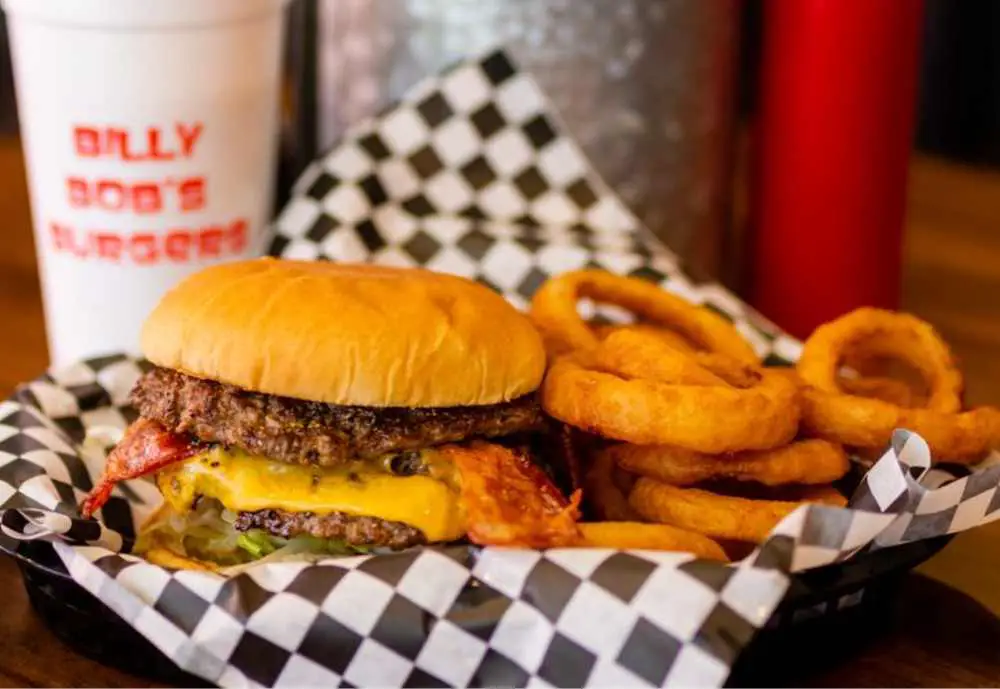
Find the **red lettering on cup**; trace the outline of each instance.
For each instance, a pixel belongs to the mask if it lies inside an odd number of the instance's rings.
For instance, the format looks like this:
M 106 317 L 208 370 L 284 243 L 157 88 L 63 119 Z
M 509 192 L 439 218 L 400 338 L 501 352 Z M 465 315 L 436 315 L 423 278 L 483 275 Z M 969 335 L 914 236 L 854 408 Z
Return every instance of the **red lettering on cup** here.
M 53 221 L 48 223 L 47 231 L 54 250 L 84 259 L 94 259 L 116 263 L 128 261 L 138 266 L 152 266 L 166 261 L 184 263 L 196 259 L 215 259 L 242 252 L 249 244 L 248 225 L 246 219 L 238 219 L 228 223 L 207 225 L 195 228 L 177 227 L 164 234 L 150 231 L 124 232 L 108 229 L 92 229 L 78 230 L 64 223 Z
M 129 147 L 129 134 L 126 129 L 110 127 L 105 131 L 106 143 L 106 147 L 104 152 L 112 156 L 117 155 L 122 161 L 140 161 L 145 160 L 145 156 L 134 154 Z
M 194 148 L 204 128 L 203 123 L 197 122 L 191 125 L 186 125 L 182 123 L 177 123 L 175 127 L 181 146 L 181 155 L 186 158 L 190 158 L 193 154 Z
M 105 179 L 92 182 L 80 177 L 71 177 L 66 180 L 70 206 L 76 208 L 88 208 L 93 207 L 106 211 L 133 211 L 138 214 L 150 214 L 162 211 L 164 206 L 162 189 L 157 182 L 125 182 L 118 180 Z
M 163 209 L 162 196 L 160 188 L 157 184 L 151 182 L 149 183 L 138 183 L 133 186 L 132 191 L 132 204 L 135 212 L 139 214 L 157 213 Z
M 87 208 L 90 204 L 87 182 L 84 179 L 72 177 L 66 180 L 69 205 L 74 208 Z
M 75 150 L 78 156 L 83 157 L 97 157 L 101 155 L 100 136 L 99 132 L 95 127 L 75 126 L 73 131 L 74 145 Z
M 226 234 L 226 239 L 229 245 L 229 251 L 232 253 L 239 253 L 245 250 L 248 242 L 248 222 L 244 219 L 237 219 L 231 223 Z
M 202 210 L 206 203 L 205 177 L 192 177 L 184 180 L 178 185 L 179 203 L 179 207 L 182 212 L 186 212 Z
M 152 127 L 147 130 L 147 140 L 148 156 L 150 160 L 169 161 L 175 159 L 175 152 L 161 149 L 160 138 L 160 132 L 159 128 Z
M 55 222 L 50 223 L 50 224 L 50 231 L 52 235 L 54 248 L 58 251 L 62 251 L 73 255 L 80 258 L 84 258 L 88 256 L 89 252 L 88 242 L 78 243 L 74 230 L 70 226 Z
M 222 246 L 224 235 L 222 226 L 212 226 L 202 230 L 198 235 L 198 254 L 200 258 L 217 258 L 221 256 L 223 251 Z
M 159 261 L 159 252 L 156 235 L 149 233 L 141 233 L 132 235 L 130 243 L 130 251 L 133 261 L 138 264 L 150 264 Z
M 111 157 L 130 162 L 151 160 L 156 161 L 172 161 L 179 157 L 189 159 L 193 156 L 197 145 L 204 130 L 204 125 L 200 122 L 188 123 L 175 123 L 172 130 L 157 126 L 151 126 L 131 131 L 123 127 L 101 127 L 78 125 L 73 127 L 74 149 L 79 157 Z
M 97 257 L 115 262 L 120 261 L 124 245 L 124 241 L 119 235 L 106 233 L 99 233 L 94 235 L 94 240 L 96 244 Z
M 111 211 L 115 211 L 122 210 L 126 202 L 126 192 L 124 184 L 120 182 L 112 180 L 100 180 L 96 182 L 96 196 L 97 204 L 103 209 Z
M 167 234 L 165 241 L 165 256 L 171 260 L 179 262 L 187 262 L 190 258 L 190 252 L 192 241 L 192 237 L 190 232 L 185 230 L 175 230 Z
M 49 225 L 50 233 L 54 248 L 58 251 L 63 251 L 72 252 L 74 248 L 73 235 L 72 230 L 68 227 L 52 221 Z

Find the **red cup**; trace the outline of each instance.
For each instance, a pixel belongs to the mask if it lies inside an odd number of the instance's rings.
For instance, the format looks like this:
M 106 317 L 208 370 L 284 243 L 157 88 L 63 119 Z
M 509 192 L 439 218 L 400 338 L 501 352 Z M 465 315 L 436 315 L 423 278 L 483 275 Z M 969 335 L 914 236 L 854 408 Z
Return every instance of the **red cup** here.
M 806 337 L 817 325 L 864 305 L 897 309 L 900 297 L 902 248 L 908 166 L 913 130 L 923 7 L 921 0 L 771 0 L 766 4 L 759 113 L 755 131 L 751 197 L 752 247 L 750 301 L 759 311 L 795 336 Z

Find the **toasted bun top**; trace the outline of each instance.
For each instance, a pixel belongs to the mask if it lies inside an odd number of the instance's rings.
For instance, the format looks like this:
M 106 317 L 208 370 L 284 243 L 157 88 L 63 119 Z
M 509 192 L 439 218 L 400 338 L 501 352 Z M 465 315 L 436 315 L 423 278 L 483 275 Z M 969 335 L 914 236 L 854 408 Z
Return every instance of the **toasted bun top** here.
M 496 293 L 468 279 L 421 270 L 362 265 L 265 259 L 219 264 L 188 277 L 166 294 L 143 326 L 141 342 L 144 355 L 157 365 L 259 392 L 344 405 L 429 407 L 492 404 L 510 400 L 538 389 L 544 371 L 545 355 L 541 340 L 530 321 Z

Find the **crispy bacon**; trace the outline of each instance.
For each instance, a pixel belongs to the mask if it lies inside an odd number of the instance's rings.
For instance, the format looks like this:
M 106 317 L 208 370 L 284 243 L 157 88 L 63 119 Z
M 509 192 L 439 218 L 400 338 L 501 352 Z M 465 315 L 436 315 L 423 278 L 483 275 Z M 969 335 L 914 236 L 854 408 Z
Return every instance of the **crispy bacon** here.
M 441 450 L 451 460 L 459 473 L 461 498 L 467 521 L 468 538 L 479 545 L 490 545 L 541 548 L 564 546 L 578 541 L 580 537 L 576 521 L 579 517 L 580 492 L 576 491 L 568 502 L 544 472 L 526 456 L 501 446 L 483 442 L 475 442 L 466 447 L 451 445 Z
M 167 465 L 185 459 L 197 453 L 198 447 L 184 436 L 171 433 L 155 421 L 141 418 L 127 428 L 121 441 L 109 452 L 101 479 L 81 504 L 81 512 L 85 519 L 89 517 L 107 502 L 116 483 L 155 472 Z

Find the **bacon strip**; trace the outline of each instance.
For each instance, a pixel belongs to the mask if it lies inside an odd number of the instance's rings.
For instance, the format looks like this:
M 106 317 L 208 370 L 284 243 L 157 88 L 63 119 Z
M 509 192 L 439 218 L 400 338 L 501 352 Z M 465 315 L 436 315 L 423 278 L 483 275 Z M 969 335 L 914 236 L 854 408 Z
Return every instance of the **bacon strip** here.
M 535 548 L 567 546 L 579 541 L 580 535 L 576 522 L 579 517 L 580 492 L 576 491 L 568 502 L 544 472 L 527 457 L 498 445 L 477 441 L 466 447 L 450 445 L 441 450 L 452 462 L 459 473 L 461 498 L 467 520 L 468 538 L 479 545 L 513 546 Z
M 127 428 L 121 441 L 112 449 L 107 458 L 103 473 L 98 483 L 81 504 L 81 513 L 87 519 L 107 502 L 117 482 L 153 473 L 169 464 L 186 459 L 198 452 L 198 448 L 183 436 L 169 432 L 156 421 L 141 418 Z

